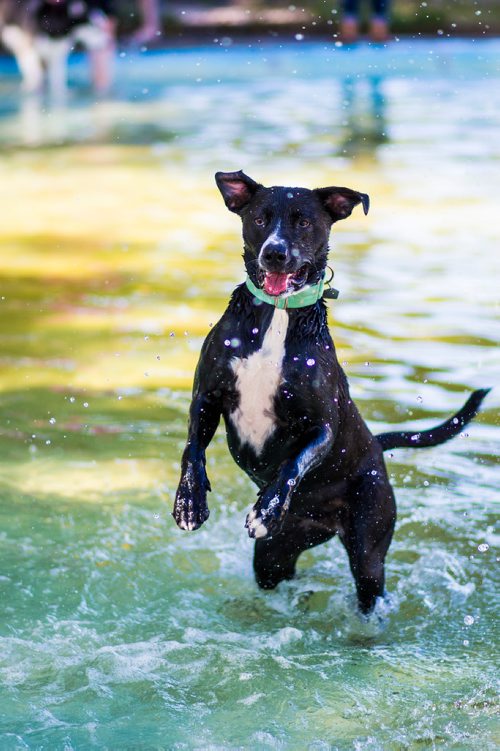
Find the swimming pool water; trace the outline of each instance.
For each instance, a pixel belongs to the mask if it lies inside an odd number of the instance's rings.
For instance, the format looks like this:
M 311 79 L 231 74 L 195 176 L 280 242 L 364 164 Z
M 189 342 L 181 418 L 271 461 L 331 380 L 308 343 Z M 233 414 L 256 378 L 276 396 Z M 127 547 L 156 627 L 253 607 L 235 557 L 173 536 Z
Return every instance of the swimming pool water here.
M 331 259 L 342 296 L 330 305 L 332 331 L 355 398 L 373 429 L 431 425 L 459 408 L 470 390 L 498 383 L 498 138 L 500 97 L 497 42 L 424 42 L 344 49 L 324 44 L 208 47 L 120 58 L 115 96 L 96 103 L 81 88 L 85 66 L 76 58 L 66 107 L 18 96 L 14 67 L 3 63 L 0 139 L 3 155 L 1 254 L 0 529 L 0 749 L 283 749 L 338 750 L 494 749 L 497 704 L 496 505 L 498 501 L 498 395 L 491 393 L 479 418 L 454 442 L 426 451 L 397 451 L 387 460 L 398 498 L 399 520 L 388 558 L 387 584 L 392 603 L 384 629 L 359 623 L 353 608 L 353 586 L 344 551 L 336 540 L 303 555 L 297 579 L 267 593 L 256 589 L 251 570 L 252 545 L 242 525 L 256 490 L 231 461 L 220 429 L 208 453 L 211 517 L 201 530 L 187 535 L 176 528 L 170 514 L 185 434 L 191 379 L 203 338 L 221 313 L 232 287 L 243 279 L 238 220 L 226 211 L 212 181 L 215 169 L 242 169 L 265 184 L 346 185 L 371 194 L 370 216 L 357 212 L 333 233 Z

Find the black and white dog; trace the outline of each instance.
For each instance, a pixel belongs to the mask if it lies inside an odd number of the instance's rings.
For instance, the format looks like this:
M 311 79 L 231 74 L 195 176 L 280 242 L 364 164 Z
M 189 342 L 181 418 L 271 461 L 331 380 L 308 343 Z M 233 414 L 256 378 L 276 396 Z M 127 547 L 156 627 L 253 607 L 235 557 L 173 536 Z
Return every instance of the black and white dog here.
M 61 0 L 57 3 L 52 0 L 37 0 L 33 15 L 35 30 L 35 44 L 45 66 L 50 94 L 57 99 L 63 99 L 66 93 L 67 83 L 67 64 L 69 55 L 76 45 L 80 44 L 94 56 L 100 51 L 104 51 L 110 44 L 111 40 L 108 29 L 108 22 L 98 3 L 87 0 Z
M 210 486 L 205 467 L 205 452 L 223 415 L 230 452 L 236 462 L 259 487 L 258 498 L 246 521 L 249 535 L 255 539 L 254 568 L 258 585 L 268 589 L 293 576 L 300 553 L 338 534 L 347 551 L 355 581 L 360 611 L 368 615 L 384 592 L 384 560 L 392 538 L 396 515 L 394 496 L 384 464 L 383 451 L 390 448 L 435 446 L 457 435 L 477 411 L 488 389 L 475 391 L 458 414 L 433 429 L 415 433 L 399 432 L 372 435 L 349 395 L 347 379 L 337 359 L 327 323 L 324 282 L 331 224 L 348 217 L 355 206 L 361 203 L 366 214 L 370 205 L 367 195 L 345 187 L 315 189 L 262 186 L 241 172 L 216 173 L 216 181 L 228 209 L 241 216 L 247 281 L 237 287 L 222 318 L 206 338 L 195 377 L 188 436 L 173 513 L 178 526 L 186 530 L 198 529 L 209 517 L 206 496 Z
M 46 78 L 51 95 L 61 99 L 66 93 L 67 60 L 70 53 L 76 44 L 80 43 L 87 49 L 94 52 L 105 49 L 111 43 L 106 14 L 111 6 L 109 2 L 99 2 L 95 0 L 29 0 L 22 2 L 15 0 L 0 0 L 0 39 L 15 56 L 22 75 L 24 89 L 31 92 L 39 92 Z

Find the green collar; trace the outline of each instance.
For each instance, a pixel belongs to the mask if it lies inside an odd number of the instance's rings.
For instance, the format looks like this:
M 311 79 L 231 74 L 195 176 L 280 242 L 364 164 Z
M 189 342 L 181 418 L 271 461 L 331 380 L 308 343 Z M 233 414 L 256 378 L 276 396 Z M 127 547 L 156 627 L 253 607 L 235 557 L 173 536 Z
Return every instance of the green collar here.
M 326 291 L 324 290 L 325 280 L 323 275 L 319 282 L 314 285 L 290 293 L 285 297 L 269 295 L 261 289 L 255 286 L 248 275 L 245 282 L 247 287 L 254 297 L 261 301 L 280 309 L 300 308 L 310 306 L 315 304 L 323 297 L 333 298 L 338 296 L 338 292 L 329 287 Z

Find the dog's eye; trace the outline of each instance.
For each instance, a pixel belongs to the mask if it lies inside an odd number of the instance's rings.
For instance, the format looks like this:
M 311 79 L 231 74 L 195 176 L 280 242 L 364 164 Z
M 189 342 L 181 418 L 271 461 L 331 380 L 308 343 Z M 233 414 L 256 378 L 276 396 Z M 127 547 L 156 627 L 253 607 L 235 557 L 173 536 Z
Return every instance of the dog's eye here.
M 261 227 L 265 225 L 265 220 L 261 217 L 257 217 L 254 219 L 254 223 L 258 226 Z
M 311 224 L 312 223 L 308 220 L 304 218 L 301 218 L 298 223 L 301 228 L 306 228 L 310 226 Z

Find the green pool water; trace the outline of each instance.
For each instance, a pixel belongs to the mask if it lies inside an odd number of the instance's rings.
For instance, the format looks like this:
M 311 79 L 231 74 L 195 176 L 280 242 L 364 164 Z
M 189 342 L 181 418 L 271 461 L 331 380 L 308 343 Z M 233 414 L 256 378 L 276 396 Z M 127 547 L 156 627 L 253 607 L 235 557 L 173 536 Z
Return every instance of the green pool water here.
M 256 490 L 230 460 L 221 428 L 208 452 L 212 515 L 202 529 L 189 535 L 177 529 L 170 515 L 185 434 L 192 375 L 203 338 L 220 315 L 233 286 L 243 279 L 238 220 L 226 211 L 212 181 L 215 170 L 241 168 L 264 184 L 346 185 L 371 194 L 370 216 L 357 212 L 333 233 L 331 259 L 341 297 L 329 306 L 332 331 L 355 398 L 372 429 L 432 425 L 460 407 L 471 389 L 498 384 L 499 229 L 498 224 L 499 43 L 396 43 L 387 50 L 362 46 L 348 50 L 322 44 L 299 46 L 229 46 L 223 45 L 119 61 L 116 97 L 95 104 L 78 89 L 86 73 L 78 59 L 72 69 L 68 107 L 52 109 L 43 102 L 18 99 L 15 71 L 4 62 L 0 139 L 2 150 L 0 414 L 0 749 L 84 750 L 93 749 L 388 751 L 432 749 L 487 751 L 497 748 L 497 533 L 499 426 L 497 393 L 491 392 L 478 419 L 455 441 L 429 451 L 397 451 L 387 459 L 398 500 L 399 520 L 388 560 L 387 586 L 392 598 L 385 628 L 360 623 L 353 606 L 353 585 L 343 548 L 335 540 L 302 556 L 297 578 L 268 593 L 257 590 L 251 571 L 252 544 L 242 526 Z

